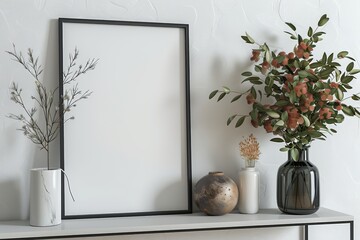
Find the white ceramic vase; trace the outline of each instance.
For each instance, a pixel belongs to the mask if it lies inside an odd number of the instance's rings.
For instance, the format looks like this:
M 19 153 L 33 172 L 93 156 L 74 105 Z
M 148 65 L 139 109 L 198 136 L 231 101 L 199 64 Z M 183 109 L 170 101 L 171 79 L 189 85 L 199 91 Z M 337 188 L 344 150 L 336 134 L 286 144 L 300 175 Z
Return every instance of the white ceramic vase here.
M 247 167 L 242 169 L 239 173 L 238 183 L 239 189 L 239 211 L 240 213 L 251 214 L 257 213 L 259 209 L 259 184 L 260 180 L 259 173 L 260 172 L 256 171 L 255 167 Z
M 38 168 L 36 169 L 31 169 L 30 172 L 30 225 L 35 226 L 52 226 L 57 225 L 61 223 L 61 169 L 50 170 L 43 168 Z

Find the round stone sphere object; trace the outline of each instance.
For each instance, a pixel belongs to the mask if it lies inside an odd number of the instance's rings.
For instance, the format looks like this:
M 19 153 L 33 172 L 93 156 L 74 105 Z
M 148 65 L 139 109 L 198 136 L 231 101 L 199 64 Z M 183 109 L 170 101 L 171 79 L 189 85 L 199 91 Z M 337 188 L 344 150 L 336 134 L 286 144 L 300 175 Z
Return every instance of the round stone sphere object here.
M 194 192 L 194 196 L 195 202 L 198 208 L 203 212 L 208 215 L 216 216 L 223 215 L 232 211 L 236 207 L 238 200 L 238 188 L 235 182 L 229 177 L 225 176 L 223 172 L 211 172 L 199 180 L 195 186 Z

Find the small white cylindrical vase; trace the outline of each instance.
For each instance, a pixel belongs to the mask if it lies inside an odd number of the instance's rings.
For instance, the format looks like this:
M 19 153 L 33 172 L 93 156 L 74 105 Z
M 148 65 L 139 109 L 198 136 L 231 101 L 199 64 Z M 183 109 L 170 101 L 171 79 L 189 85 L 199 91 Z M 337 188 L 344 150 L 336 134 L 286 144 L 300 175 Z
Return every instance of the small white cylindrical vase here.
M 251 214 L 257 213 L 259 209 L 259 180 L 260 182 L 259 172 L 253 167 L 249 167 L 247 168 L 243 168 L 239 173 L 238 183 L 239 189 L 239 209 L 240 213 Z
M 61 169 L 50 170 L 42 168 L 32 169 L 30 171 L 30 225 L 35 226 L 52 226 L 57 225 L 61 223 Z

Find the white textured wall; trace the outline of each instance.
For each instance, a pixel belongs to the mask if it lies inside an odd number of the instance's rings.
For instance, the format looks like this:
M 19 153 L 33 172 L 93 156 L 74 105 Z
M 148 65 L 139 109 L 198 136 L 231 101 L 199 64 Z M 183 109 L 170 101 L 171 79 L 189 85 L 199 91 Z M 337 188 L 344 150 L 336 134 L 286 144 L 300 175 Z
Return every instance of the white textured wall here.
M 18 49 L 25 50 L 30 47 L 40 56 L 45 68 L 44 76 L 47 84 L 57 84 L 58 57 L 57 52 L 57 18 L 62 17 L 89 18 L 140 21 L 150 21 L 184 23 L 190 23 L 192 140 L 193 174 L 194 182 L 211 170 L 222 170 L 231 177 L 235 177 L 242 164 L 237 151 L 237 145 L 241 137 L 252 132 L 260 139 L 262 154 L 258 166 L 262 174 L 261 207 L 276 207 L 275 192 L 275 177 L 278 166 L 285 161 L 286 155 L 278 152 L 279 145 L 269 142 L 270 136 L 260 129 L 226 127 L 226 120 L 229 115 L 247 108 L 244 103 L 230 105 L 225 101 L 218 103 L 208 100 L 208 92 L 223 85 L 237 87 L 240 73 L 249 67 L 250 46 L 243 43 L 240 36 L 246 31 L 260 42 L 267 41 L 270 46 L 289 51 L 294 45 L 283 32 L 286 28 L 285 21 L 294 23 L 305 34 L 309 25 L 315 25 L 322 14 L 326 12 L 331 19 L 324 30 L 328 33 L 318 47 L 316 52 L 348 50 L 355 59 L 360 60 L 360 2 L 356 0 L 312 0 L 296 1 L 274 0 L 199 0 L 195 1 L 187 0 L 178 1 L 162 0 L 56 0 L 0 0 L 0 174 L 0 220 L 15 219 L 26 219 L 28 215 L 28 170 L 33 167 L 45 165 L 45 155 L 14 129 L 20 126 L 4 116 L 8 113 L 20 110 L 9 99 L 8 87 L 13 80 L 17 81 L 29 95 L 33 90 L 33 84 L 24 70 L 10 59 L 4 51 L 11 50 L 12 43 L 16 43 Z M 360 137 L 359 121 L 355 119 L 348 119 L 338 127 L 339 133 L 328 138 L 326 142 L 315 142 L 311 149 L 311 160 L 318 166 L 321 176 L 321 206 L 355 215 L 356 229 L 360 229 Z M 337 227 L 311 227 L 313 239 L 347 239 L 347 227 Z M 280 231 L 275 231 L 273 236 L 264 233 L 272 230 L 262 230 L 258 235 L 256 230 L 244 231 L 244 236 L 248 239 L 286 239 L 293 235 L 295 240 L 299 234 L 298 230 L 284 228 Z M 59 165 L 59 151 L 57 141 L 53 149 L 52 159 L 54 166 Z M 354 80 L 355 88 L 360 89 L 360 84 Z M 229 240 L 232 235 L 227 233 Z

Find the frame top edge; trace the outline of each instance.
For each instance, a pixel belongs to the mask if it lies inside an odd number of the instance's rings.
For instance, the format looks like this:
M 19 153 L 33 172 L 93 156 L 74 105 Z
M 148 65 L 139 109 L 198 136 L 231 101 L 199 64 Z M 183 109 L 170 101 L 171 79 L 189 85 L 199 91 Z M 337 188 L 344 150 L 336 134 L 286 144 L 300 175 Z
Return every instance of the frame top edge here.
M 72 18 L 58 18 L 59 23 L 73 23 L 94 24 L 98 24 L 119 25 L 128 25 L 139 26 L 160 27 L 165 27 L 182 28 L 186 28 L 186 30 L 189 26 L 189 24 L 185 23 L 179 23 L 159 22 L 152 22 L 136 21 L 118 20 L 98 19 L 92 19 Z

